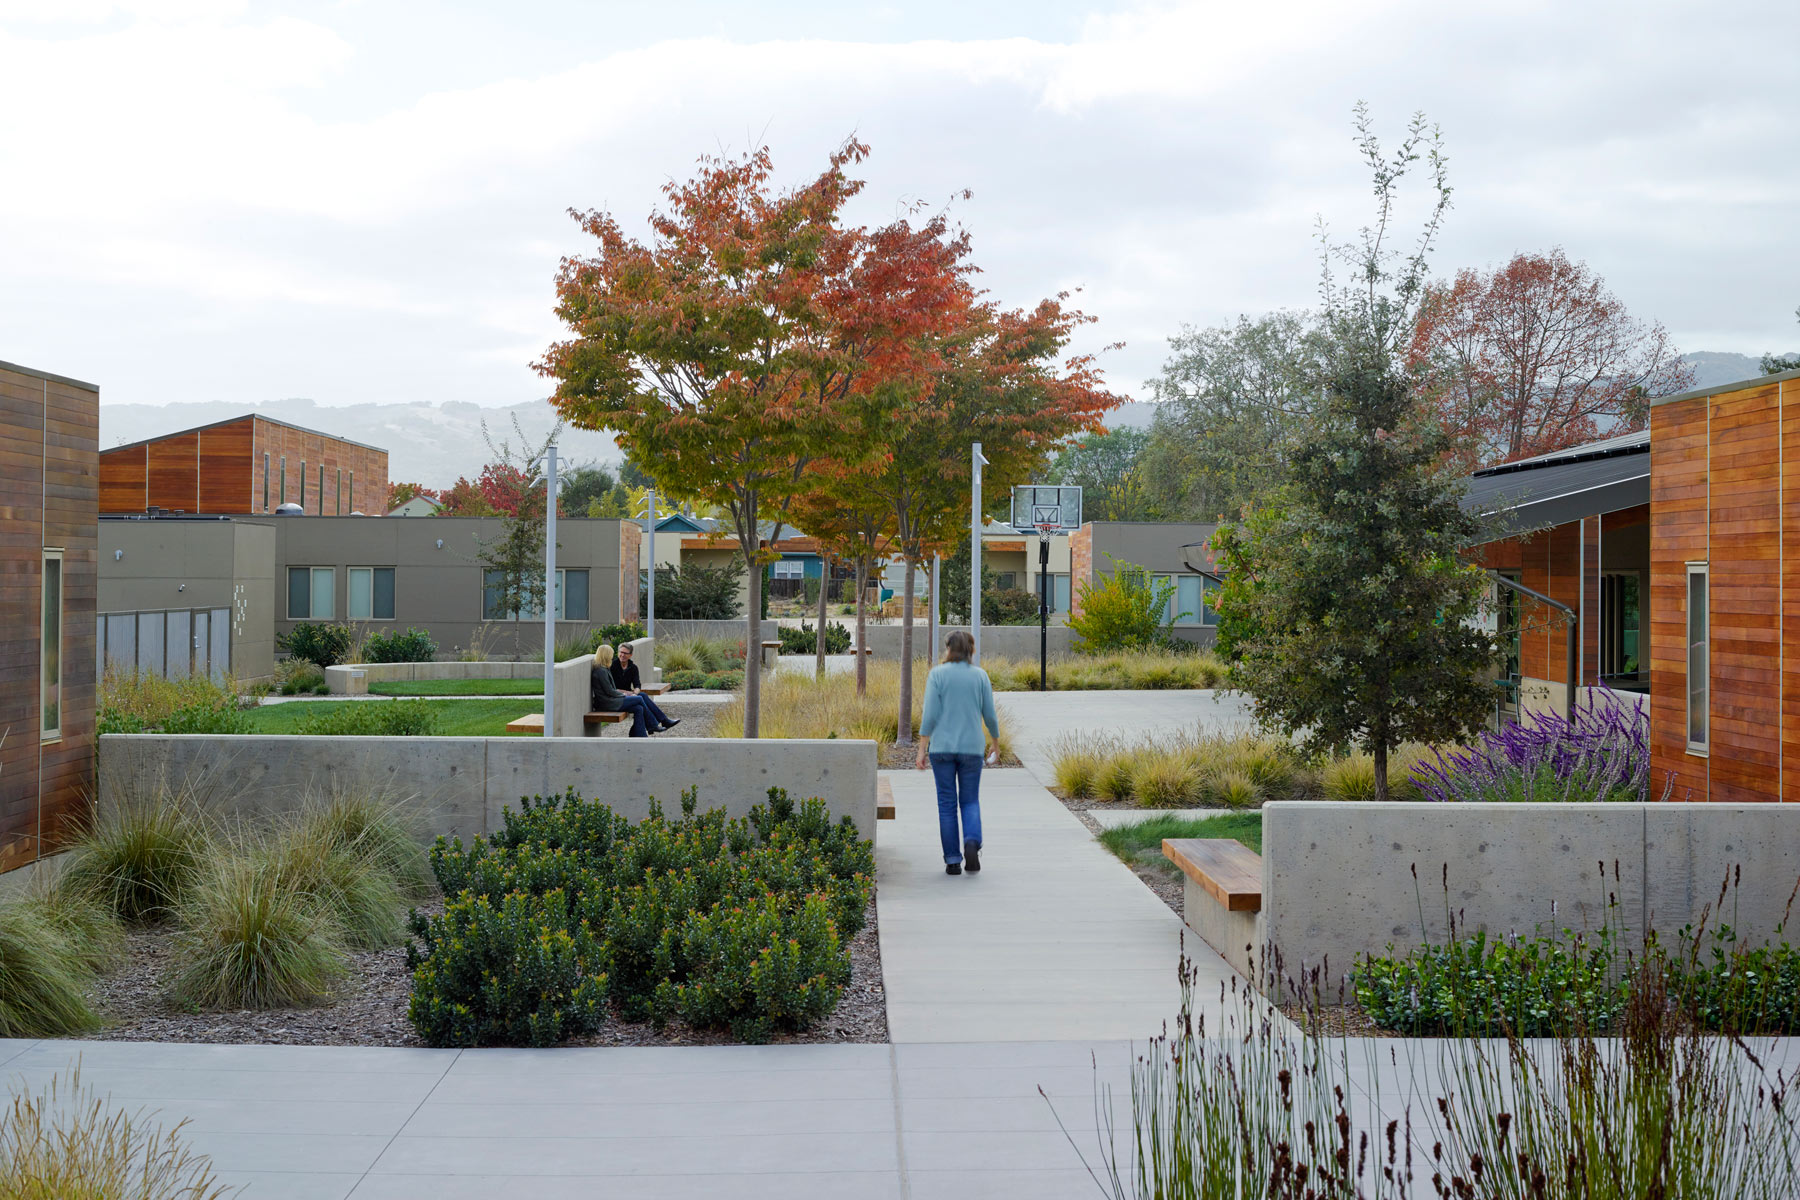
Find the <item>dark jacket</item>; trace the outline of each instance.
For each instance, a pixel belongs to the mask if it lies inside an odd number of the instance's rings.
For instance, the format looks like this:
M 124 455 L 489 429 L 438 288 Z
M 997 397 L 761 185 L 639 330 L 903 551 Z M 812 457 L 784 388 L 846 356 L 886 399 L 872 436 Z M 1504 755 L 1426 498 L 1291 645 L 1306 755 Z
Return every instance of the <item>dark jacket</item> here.
M 636 662 L 622 663 L 617 657 L 609 668 L 614 684 L 621 691 L 642 689 L 641 678 Z
M 591 711 L 622 711 L 624 696 L 616 686 L 610 668 L 596 665 L 591 670 Z

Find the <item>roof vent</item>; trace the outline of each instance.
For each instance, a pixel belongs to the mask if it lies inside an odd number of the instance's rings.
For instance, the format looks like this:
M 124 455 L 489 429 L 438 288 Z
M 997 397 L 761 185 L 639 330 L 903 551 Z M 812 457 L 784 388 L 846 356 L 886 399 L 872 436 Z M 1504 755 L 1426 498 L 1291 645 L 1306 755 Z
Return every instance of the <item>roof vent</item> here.
M 287 502 L 278 506 L 275 510 L 275 515 L 282 516 L 304 516 L 304 510 L 301 505 L 291 502 Z

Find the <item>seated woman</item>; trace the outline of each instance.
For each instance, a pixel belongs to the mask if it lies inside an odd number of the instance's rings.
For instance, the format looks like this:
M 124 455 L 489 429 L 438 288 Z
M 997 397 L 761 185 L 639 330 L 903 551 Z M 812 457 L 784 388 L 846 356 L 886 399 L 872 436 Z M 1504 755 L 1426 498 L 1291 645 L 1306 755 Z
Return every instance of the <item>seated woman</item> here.
M 610 668 L 615 657 L 611 646 L 603 644 L 596 647 L 590 677 L 590 700 L 593 711 L 628 712 L 632 715 L 631 737 L 645 737 L 664 728 L 659 721 L 653 728 L 648 713 L 649 698 L 640 695 L 629 695 L 620 691 L 614 681 Z
M 642 685 L 638 667 L 633 660 L 633 649 L 628 642 L 617 647 L 615 660 L 610 669 L 615 686 L 625 695 L 642 695 L 646 703 L 647 716 L 655 732 L 665 731 L 680 723 L 679 718 L 669 718 L 650 696 L 642 693 Z

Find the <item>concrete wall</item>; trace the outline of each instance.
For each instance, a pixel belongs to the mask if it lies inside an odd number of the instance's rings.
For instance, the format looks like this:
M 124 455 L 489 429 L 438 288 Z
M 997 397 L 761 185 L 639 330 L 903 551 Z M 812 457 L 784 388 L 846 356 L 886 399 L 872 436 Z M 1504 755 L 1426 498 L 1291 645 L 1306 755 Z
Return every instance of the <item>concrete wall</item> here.
M 1726 901 L 1726 922 L 1755 942 L 1769 938 L 1800 875 L 1800 808 L 1784 805 L 1704 803 L 1597 804 L 1465 804 L 1277 802 L 1263 808 L 1263 912 L 1267 941 L 1280 950 L 1290 971 L 1330 962 L 1334 974 L 1351 967 L 1359 954 L 1383 953 L 1390 944 L 1401 950 L 1446 937 L 1445 876 L 1460 926 L 1500 934 L 1600 928 L 1608 896 L 1617 896 L 1612 922 L 1633 946 L 1649 928 L 1669 939 L 1685 925 L 1696 924 L 1730 872 L 1742 867 L 1742 889 Z
M 192 784 L 221 816 L 267 816 L 291 810 L 310 793 L 341 787 L 369 787 L 418 803 L 428 832 L 468 836 L 500 828 L 502 811 L 524 795 L 559 792 L 570 785 L 635 820 L 646 814 L 651 796 L 673 811 L 684 788 L 697 785 L 702 808 L 723 806 L 734 816 L 744 815 L 776 785 L 798 799 L 821 796 L 835 815 L 849 815 L 865 837 L 875 837 L 875 743 L 843 739 L 791 740 L 566 738 L 455 738 L 161 735 L 104 735 L 99 752 L 97 803 L 104 809 L 167 780 Z
M 663 641 L 694 637 L 713 639 L 743 640 L 747 624 L 744 618 L 729 620 L 688 620 L 666 619 L 659 617 L 656 622 L 656 637 Z M 759 622 L 763 640 L 778 640 L 778 622 L 773 618 Z

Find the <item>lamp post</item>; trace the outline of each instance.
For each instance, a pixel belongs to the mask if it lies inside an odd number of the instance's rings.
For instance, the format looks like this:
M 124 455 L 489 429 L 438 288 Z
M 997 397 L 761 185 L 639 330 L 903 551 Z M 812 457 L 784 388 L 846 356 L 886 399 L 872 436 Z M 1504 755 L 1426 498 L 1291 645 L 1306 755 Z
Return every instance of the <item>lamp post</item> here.
M 973 644 L 971 661 L 979 665 L 981 644 L 981 468 L 987 461 L 981 451 L 981 443 L 975 441 L 972 446 L 971 562 L 970 622 Z
M 654 641 L 655 634 L 654 615 L 655 610 L 656 534 L 656 492 L 654 482 L 647 488 L 647 511 L 648 553 L 649 561 L 647 583 L 646 614 L 646 636 Z
M 544 624 L 544 737 L 556 734 L 554 702 L 555 676 L 556 567 L 555 563 L 556 531 L 557 447 L 553 444 L 546 447 L 546 522 Z

